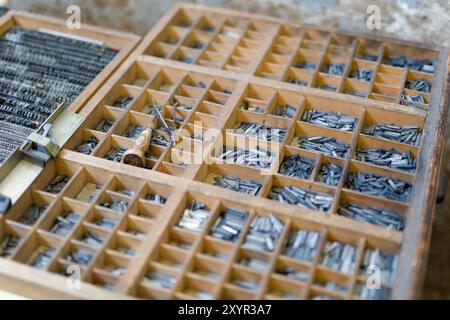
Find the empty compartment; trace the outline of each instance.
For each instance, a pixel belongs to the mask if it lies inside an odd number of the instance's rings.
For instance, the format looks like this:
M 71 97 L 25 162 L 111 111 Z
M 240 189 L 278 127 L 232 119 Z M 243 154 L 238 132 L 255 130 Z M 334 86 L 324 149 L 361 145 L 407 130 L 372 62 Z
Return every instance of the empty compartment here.
M 260 284 L 262 280 L 262 275 L 258 272 L 241 268 L 242 267 L 233 266 L 229 275 L 228 282 L 234 286 L 247 291 L 255 293 L 259 290 Z
M 117 254 L 125 256 L 135 256 L 138 250 L 142 240 L 131 237 L 125 234 L 118 234 L 113 237 L 113 238 L 110 246 L 108 251 Z
M 235 264 L 243 268 L 246 268 L 250 270 L 264 272 L 270 269 L 270 256 L 264 252 L 258 251 L 254 251 L 250 249 L 240 249 L 237 256 Z
M 199 249 L 200 255 L 212 258 L 216 260 L 224 261 L 228 261 L 231 257 L 233 249 L 233 245 L 228 242 L 212 239 L 214 238 L 205 238 L 201 243 Z
M 178 248 L 184 250 L 188 251 L 192 250 L 197 238 L 195 234 L 185 231 L 179 228 L 172 228 L 167 232 L 165 241 L 170 245 Z
M 304 285 L 298 283 L 287 279 L 283 279 L 271 277 L 269 281 L 269 287 L 267 293 L 269 299 L 297 300 L 303 300 L 304 291 L 305 289 Z
M 129 86 L 133 87 L 137 89 L 141 88 L 147 85 L 149 81 L 155 77 L 159 72 L 160 68 L 156 66 L 147 64 L 146 63 L 136 62 L 130 68 L 124 76 L 122 77 L 121 82 Z
M 353 79 L 348 79 L 347 77 L 344 82 L 343 89 L 343 93 L 350 95 L 355 96 L 362 98 L 366 98 L 369 92 L 370 85 L 369 83 L 365 81 L 361 81 Z
M 156 250 L 151 259 L 159 264 L 175 269 L 180 269 L 184 268 L 185 264 L 187 263 L 188 255 L 185 251 L 178 248 L 170 246 L 171 245 L 162 244 Z
M 120 228 L 120 233 L 125 233 L 133 237 L 143 240 L 150 234 L 153 223 L 144 219 L 142 219 L 133 215 L 129 215 L 126 219 L 126 221 Z
M 213 298 L 213 293 L 215 289 L 215 282 L 207 279 L 203 279 L 187 274 L 181 281 L 181 287 L 179 291 L 188 297 L 192 297 L 196 299 L 209 300 Z
M 95 201 L 100 193 L 104 185 L 107 183 L 111 176 L 110 175 L 106 175 L 102 172 L 100 172 L 83 170 L 74 180 L 69 187 L 66 192 L 66 196 L 73 199 L 83 202 L 91 203 Z
M 372 40 L 366 39 L 360 39 L 362 38 L 358 39 L 358 43 L 355 57 L 362 60 L 375 62 L 379 59 L 381 51 L 380 51 L 382 43 L 379 41 Z
M 313 86 L 315 87 L 323 90 L 335 92 L 337 90 L 340 83 L 340 77 L 333 75 L 329 74 L 319 73 L 317 76 L 315 85 Z
M 175 52 L 172 57 L 172 60 L 175 60 L 189 64 L 193 64 L 195 63 L 197 59 L 199 54 L 199 50 L 188 48 L 182 47 Z
M 147 286 L 155 287 L 156 288 L 169 289 L 173 287 L 177 281 L 178 276 L 177 271 L 166 268 L 160 266 L 156 264 L 151 263 L 147 272 L 143 278 L 143 283 Z M 155 298 L 162 298 L 162 296 L 155 296 Z
M 330 291 L 341 293 L 347 293 L 351 284 L 351 277 L 346 275 L 328 270 L 318 269 L 315 274 L 315 278 L 312 285 L 316 288 L 324 289 Z
M 218 281 L 221 277 L 226 268 L 226 263 L 216 259 L 210 258 L 204 255 L 196 255 L 193 264 L 192 269 L 190 272 L 196 275 L 209 279 L 213 281 Z
M 291 280 L 294 284 L 302 283 L 306 283 L 310 276 L 310 268 L 309 264 L 301 261 L 294 260 L 290 258 L 286 258 L 285 256 L 280 256 L 277 260 L 272 278 L 277 279 L 287 279 Z
M 157 91 L 167 93 L 171 92 L 176 89 L 176 87 L 184 75 L 184 74 L 168 68 L 162 70 L 154 80 L 149 84 L 148 88 L 153 91 Z
M 150 202 L 144 201 L 141 198 L 140 200 L 136 202 L 131 206 L 129 210 L 129 214 L 133 215 L 151 223 L 155 221 L 158 217 L 161 211 L 162 206 L 159 204 L 154 202 Z

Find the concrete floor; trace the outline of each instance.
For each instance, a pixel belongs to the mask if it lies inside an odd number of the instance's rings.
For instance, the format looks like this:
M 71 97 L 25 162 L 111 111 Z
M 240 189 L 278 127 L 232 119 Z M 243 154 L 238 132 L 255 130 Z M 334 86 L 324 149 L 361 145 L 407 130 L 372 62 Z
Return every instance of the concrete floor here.
M 450 299 L 450 189 L 450 185 L 448 185 L 444 202 L 436 206 L 430 249 L 428 260 L 428 264 L 423 295 L 423 299 Z M 450 138 L 447 137 L 446 149 L 444 158 L 444 162 L 442 173 L 447 176 L 448 181 L 450 181 L 450 162 L 445 161 L 445 159 L 449 159 L 450 153 Z

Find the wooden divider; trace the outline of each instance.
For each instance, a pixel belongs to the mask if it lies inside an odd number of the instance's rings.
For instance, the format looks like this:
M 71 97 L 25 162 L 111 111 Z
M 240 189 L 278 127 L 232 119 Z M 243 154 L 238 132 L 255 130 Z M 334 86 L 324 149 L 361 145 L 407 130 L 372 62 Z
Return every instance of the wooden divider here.
M 381 40 L 369 35 L 354 34 L 350 32 L 329 30 L 293 24 L 277 19 L 259 15 L 212 8 L 196 5 L 178 5 L 173 8 L 144 39 L 136 51 L 140 54 L 239 73 L 310 87 L 362 97 L 368 99 L 383 101 L 426 110 L 431 92 L 411 90 L 408 86 L 409 81 L 424 79 L 432 83 L 433 72 L 408 69 L 408 66 L 394 66 L 390 59 L 399 55 L 421 60 L 435 60 L 438 55 L 438 49 L 396 39 Z M 337 73 L 329 71 L 329 65 L 340 64 L 342 69 Z M 360 69 L 371 75 L 358 76 Z M 408 97 L 420 97 L 421 101 L 411 101 Z
M 412 277 L 424 267 L 425 261 L 412 266 L 406 261 L 415 259 L 418 243 L 405 245 L 405 233 L 417 235 L 411 221 L 417 221 L 422 214 L 423 207 L 411 205 L 422 199 L 421 191 L 435 188 L 435 182 L 424 178 L 428 164 L 441 156 L 440 152 L 430 154 L 433 143 L 424 144 L 433 132 L 443 133 L 445 122 L 431 122 L 430 118 L 443 113 L 447 95 L 440 95 L 447 86 L 444 77 L 446 51 L 414 49 L 412 44 L 398 44 L 350 35 L 295 26 L 255 15 L 239 17 L 236 13 L 201 7 L 176 5 L 147 36 L 136 51 L 117 71 L 80 112 L 87 119 L 66 145 L 56 160 L 51 161 L 29 190 L 5 216 L 0 217 L 0 243 L 12 237 L 19 243 L 1 262 L 31 264 L 39 252 L 52 249 L 43 274 L 70 275 L 68 268 L 78 265 L 82 281 L 105 289 L 98 292 L 89 287 L 89 298 L 107 290 L 130 297 L 155 299 L 180 298 L 245 299 L 362 299 L 368 275 L 364 261 L 367 250 L 377 250 L 400 259 L 395 276 L 381 283 L 384 298 L 409 298 L 418 295 L 418 284 L 411 285 L 404 276 L 405 271 Z M 350 174 L 369 173 L 412 184 L 413 199 L 401 201 L 352 190 L 347 183 Z M 322 211 L 270 199 L 271 189 L 280 187 L 291 187 L 323 193 L 332 200 L 328 208 Z M 392 210 L 405 220 L 405 229 L 398 230 L 344 216 L 340 208 L 348 203 L 370 208 Z M 356 157 L 357 150 L 379 148 L 410 153 L 418 165 L 415 171 L 406 171 L 369 163 Z M 283 227 L 271 250 L 257 250 L 246 243 L 254 218 L 270 216 L 278 218 Z M 155 124 L 155 133 L 143 169 L 121 164 L 120 153 L 134 145 L 133 129 Z M 268 170 L 220 159 L 223 147 L 243 147 L 270 150 L 273 157 Z M 245 211 L 249 214 L 235 242 L 218 239 L 210 232 L 226 208 Z M 307 261 L 289 256 L 287 249 L 291 233 L 297 230 L 316 232 L 319 237 L 314 255 Z M 346 131 L 306 122 L 304 114 L 313 110 L 338 112 L 356 119 L 355 127 Z M 374 135 L 366 128 L 381 125 L 417 126 L 423 140 L 405 143 Z M 386 65 L 385 59 L 394 54 L 408 54 L 415 58 L 436 59 L 434 75 Z M 330 136 L 348 146 L 346 154 L 329 154 L 306 149 L 298 143 L 298 137 Z M 324 254 L 333 242 L 354 249 L 353 266 L 344 272 L 325 265 Z M 432 81 L 433 91 L 421 94 L 429 107 L 410 108 L 403 104 L 402 92 L 413 94 L 404 84 L 421 77 Z M 234 131 L 237 125 L 246 122 L 285 130 L 283 139 L 269 142 Z M 184 228 L 178 222 L 193 201 L 202 201 L 208 214 L 198 233 Z M 285 157 L 298 155 L 312 162 L 310 176 L 301 178 L 284 174 L 279 170 Z M 216 186 L 218 176 L 250 180 L 260 185 L 254 196 Z M 323 167 L 330 164 L 340 166 L 343 174 L 332 184 L 326 184 L 321 176 Z M 185 131 L 174 144 L 156 116 L 157 106 L 169 126 Z M 77 218 L 63 235 L 55 232 L 55 225 L 69 212 L 78 212 Z M 31 205 L 43 207 L 41 215 L 29 226 L 20 220 Z M 50 193 L 48 187 L 57 176 L 68 176 L 65 185 L 56 193 Z M 370 69 L 373 77 L 368 81 L 354 80 L 352 72 L 361 68 Z M 345 63 L 341 77 L 328 74 L 326 64 Z M 153 272 L 166 275 L 170 285 L 163 287 L 151 279 Z M 259 268 L 251 268 L 245 264 L 250 258 L 259 261 Z M 308 87 L 286 82 L 292 78 L 306 82 Z M 293 108 L 290 114 L 279 112 L 286 104 Z M 303 70 L 304 63 L 314 63 L 314 70 Z M 323 90 L 319 86 L 336 86 L 335 92 Z M 349 92 L 364 92 L 357 97 Z M 71 290 L 59 288 L 66 295 Z M 46 287 L 44 275 L 40 284 Z

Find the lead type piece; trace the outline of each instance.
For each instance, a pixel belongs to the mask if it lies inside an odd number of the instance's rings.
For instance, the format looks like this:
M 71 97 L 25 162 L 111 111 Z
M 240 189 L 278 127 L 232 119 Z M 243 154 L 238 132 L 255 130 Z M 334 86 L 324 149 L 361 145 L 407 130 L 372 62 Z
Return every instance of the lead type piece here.
M 412 191 L 412 186 L 410 183 L 397 179 L 393 179 L 389 177 L 376 175 L 375 174 L 356 172 L 358 173 L 350 173 L 345 184 L 347 188 L 371 195 L 384 197 L 393 200 L 403 202 L 409 201 Z
M 350 148 L 350 145 L 337 139 L 331 137 L 317 136 L 308 137 L 300 136 L 295 136 L 292 145 L 305 149 L 324 153 L 331 156 L 343 158 L 347 156 Z
M 226 208 L 217 219 L 212 228 L 210 232 L 211 236 L 219 239 L 227 241 L 236 242 L 248 218 L 249 213 L 246 211 L 230 208 Z
M 46 120 L 62 102 L 68 107 L 114 57 L 118 52 L 106 47 L 102 44 L 86 41 L 74 37 L 60 35 L 44 30 L 33 30 L 20 27 L 13 27 L 0 37 L 0 70 L 2 74 L 2 83 L 0 87 L 0 123 L 0 164 L 15 150 L 23 144 L 28 136 Z
M 190 206 L 186 208 L 181 218 L 178 223 L 178 226 L 187 230 L 194 232 L 201 232 L 211 214 L 211 212 L 207 209 L 205 204 L 200 201 L 193 201 Z
M 262 186 L 262 183 L 256 180 L 250 180 L 242 179 L 238 177 L 230 177 L 216 176 L 213 180 L 213 184 L 220 187 L 227 189 L 244 193 L 254 196 L 258 193 Z
M 310 110 L 306 110 L 303 115 L 302 119 L 303 121 L 321 126 L 349 132 L 353 132 L 357 123 L 357 118 L 343 114 L 343 113 L 331 111 L 324 111 L 314 109 Z
M 88 155 L 90 155 L 98 144 L 99 143 L 98 139 L 94 136 L 92 134 L 92 136 L 79 145 L 74 149 L 74 151 Z
M 355 246 L 348 244 L 341 243 L 336 241 L 331 242 L 327 242 L 324 247 L 320 261 L 321 265 L 342 273 L 349 274 L 354 270 L 355 264 L 356 254 L 357 250 Z
M 5 257 L 3 258 L 9 257 L 18 246 L 22 239 L 21 237 L 8 234 L 8 235 L 5 236 L 3 240 L 0 244 L 0 257 Z
M 379 209 L 369 206 L 362 206 L 354 204 L 348 203 L 340 206 L 338 210 L 338 214 L 358 221 L 371 223 L 388 229 L 392 229 L 402 231 L 405 226 L 405 218 L 393 210 L 385 208 L 383 209 Z
M 174 286 L 176 282 L 176 278 L 173 276 L 167 273 L 160 271 L 150 271 L 144 278 L 144 282 L 151 285 L 158 287 L 166 288 L 170 288 Z
M 55 221 L 51 229 L 50 230 L 51 233 L 64 237 L 70 232 L 80 219 L 81 218 L 81 214 L 77 212 L 69 211 L 64 211 L 60 216 L 56 217 Z
M 270 168 L 271 164 L 274 159 L 274 155 L 269 151 L 264 150 L 258 147 L 254 149 L 247 150 L 235 148 L 224 147 L 222 152 L 218 156 L 219 159 L 229 162 L 247 166 L 259 168 L 259 169 Z
M 384 63 L 399 67 L 411 69 L 416 71 L 420 71 L 430 73 L 434 73 L 434 66 L 435 62 L 431 60 L 423 59 L 415 59 L 401 55 L 394 55 L 389 57 L 384 60 Z
M 46 207 L 44 206 L 36 205 L 32 205 L 26 212 L 19 220 L 20 223 L 30 226 L 35 224 L 42 214 L 46 209 Z
M 262 124 L 258 123 L 253 123 L 243 122 L 237 124 L 234 129 L 234 133 L 245 136 L 254 138 L 260 140 L 281 143 L 286 135 L 286 128 L 280 128 L 268 127 Z
M 55 177 L 55 178 L 49 185 L 45 191 L 53 194 L 58 194 L 64 187 L 68 182 L 70 179 L 70 177 L 63 175 L 59 175 Z
M 378 148 L 361 148 L 356 150 L 355 158 L 360 161 L 369 163 L 380 166 L 387 167 L 394 169 L 407 172 L 415 172 L 417 164 L 416 158 L 414 158 L 409 150 L 405 152 L 400 152 L 394 149 L 389 150 Z
M 294 186 L 287 186 L 283 187 L 273 187 L 268 197 L 270 199 L 280 201 L 281 203 L 294 204 L 301 207 L 325 212 L 328 211 L 331 206 L 333 200 L 333 196 L 329 194 L 315 191 L 308 189 L 301 188 Z
M 292 155 L 285 157 L 279 168 L 279 173 L 285 175 L 302 179 L 309 179 L 313 170 L 315 164 L 315 160 L 308 159 L 299 155 Z
M 309 261 L 313 261 L 317 253 L 318 248 L 320 240 L 320 234 L 317 232 L 305 230 L 293 230 L 290 234 L 287 241 L 286 245 L 284 249 L 284 254 L 289 257 L 299 260 Z
M 290 105 L 279 105 L 275 107 L 275 109 L 272 114 L 276 116 L 278 116 L 293 119 L 297 110 L 296 108 Z
M 360 267 L 360 274 L 369 278 L 373 269 L 374 268 L 378 268 L 382 283 L 390 285 L 393 281 L 395 276 L 395 272 L 397 268 L 399 258 L 398 255 L 391 255 L 384 252 L 379 249 L 366 249 L 364 252 Z
M 362 133 L 373 136 L 383 138 L 394 141 L 411 145 L 418 146 L 420 145 L 421 135 L 418 126 L 398 126 L 391 124 L 378 124 L 376 125 L 371 125 L 367 126 L 363 129 Z
M 84 265 L 84 266 L 88 265 L 93 258 L 94 254 L 88 251 L 81 249 L 76 249 L 76 251 L 70 252 L 68 253 L 67 258 L 68 261 L 73 262 L 80 265 Z
M 342 176 L 343 171 L 343 167 L 340 166 L 332 163 L 326 163 L 321 165 L 317 178 L 317 181 L 323 183 L 334 186 L 338 185 L 339 182 Z
M 275 248 L 275 246 L 284 229 L 284 222 L 279 219 L 272 214 L 267 215 L 269 216 L 255 216 L 250 225 L 248 233 L 245 238 L 244 242 L 244 246 L 258 250 L 272 252 Z
M 31 262 L 30 265 L 39 269 L 43 269 L 47 267 L 50 263 L 53 256 L 57 249 L 53 248 L 45 248 L 41 250 L 40 250 L 35 257 Z

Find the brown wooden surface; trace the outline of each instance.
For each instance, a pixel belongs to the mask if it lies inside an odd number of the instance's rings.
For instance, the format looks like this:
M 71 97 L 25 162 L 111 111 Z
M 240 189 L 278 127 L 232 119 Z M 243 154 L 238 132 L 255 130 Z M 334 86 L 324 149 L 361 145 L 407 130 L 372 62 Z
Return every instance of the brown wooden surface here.
M 127 264 L 127 273 L 116 282 L 115 290 L 121 295 L 149 298 L 182 298 L 193 297 L 184 293 L 185 286 L 205 286 L 211 289 L 214 298 L 277 298 L 266 290 L 278 283 L 306 299 L 312 294 L 328 294 L 337 299 L 359 298 L 352 292 L 356 283 L 363 281 L 356 273 L 340 278 L 329 271 L 317 266 L 319 256 L 308 269 L 309 281 L 298 288 L 271 273 L 277 264 L 286 260 L 279 256 L 283 241 L 279 241 L 274 254 L 268 256 L 270 270 L 258 276 L 262 287 L 254 295 L 231 286 L 227 283 L 234 272 L 245 277 L 255 276 L 232 263 L 241 253 L 242 235 L 237 246 L 229 247 L 215 240 L 214 245 L 230 248 L 231 258 L 223 267 L 223 274 L 215 287 L 192 278 L 189 271 L 196 262 L 198 252 L 209 241 L 205 230 L 194 238 L 194 249 L 188 253 L 179 252 L 178 256 L 186 259 L 187 265 L 180 273 L 175 287 L 170 290 L 157 290 L 141 281 L 149 266 L 154 264 L 160 252 L 175 252 L 164 244 L 189 199 L 201 199 L 211 206 L 212 215 L 208 223 L 209 227 L 224 205 L 234 205 L 249 209 L 253 213 L 265 214 L 272 212 L 285 221 L 288 227 L 302 225 L 355 244 L 359 252 L 356 260 L 360 261 L 363 248 L 374 246 L 393 253 L 400 253 L 400 262 L 392 294 L 393 299 L 417 298 L 420 294 L 430 237 L 439 168 L 442 155 L 444 131 L 446 127 L 449 89 L 447 65 L 448 50 L 440 48 L 429 104 L 425 109 L 408 108 L 397 104 L 356 97 L 252 76 L 259 66 L 252 67 L 253 72 L 246 74 L 209 68 L 140 54 L 165 27 L 181 7 L 176 4 L 146 37 L 136 50 L 97 92 L 80 112 L 87 117 L 84 127 L 68 142 L 56 161 L 50 164 L 17 206 L 0 219 L 0 224 L 8 220 L 10 227 L 30 201 L 39 201 L 51 204 L 46 215 L 56 215 L 61 202 L 67 202 L 74 206 L 81 206 L 87 213 L 100 209 L 94 204 L 84 205 L 72 198 L 89 178 L 103 182 L 102 196 L 116 196 L 113 187 L 118 176 L 139 188 L 139 197 L 133 199 L 130 207 L 141 204 L 146 189 L 152 186 L 166 190 L 169 196 L 167 204 L 159 209 L 149 233 L 138 247 L 136 258 Z M 378 142 L 369 137 L 359 138 L 358 133 L 367 113 L 376 114 L 377 122 L 414 123 L 424 130 L 420 148 L 412 148 L 419 160 L 416 174 L 408 174 L 357 162 L 351 158 L 334 160 L 344 165 L 344 176 L 351 171 L 368 171 L 404 179 L 414 184 L 413 199 L 409 204 L 397 203 L 343 189 L 343 178 L 336 188 L 321 185 L 314 181 L 318 167 L 308 182 L 278 175 L 260 176 L 257 171 L 238 165 L 191 165 L 180 167 L 171 163 L 171 155 L 178 151 L 174 148 L 155 148 L 157 159 L 148 159 L 153 165 L 152 170 L 133 167 L 101 159 L 112 146 L 132 147 L 133 142 L 121 136 L 131 118 L 144 123 L 152 121 L 152 117 L 140 113 L 137 107 L 149 93 L 156 95 L 158 91 L 146 89 L 154 84 L 161 70 L 174 79 L 173 87 L 162 99 L 166 106 L 186 79 L 186 75 L 234 83 L 233 92 L 227 99 L 221 112 L 215 115 L 199 112 L 210 90 L 210 85 L 195 98 L 195 106 L 182 125 L 187 127 L 194 118 L 202 119 L 205 125 L 223 131 L 241 119 L 245 119 L 283 124 L 284 120 L 235 110 L 240 102 L 246 97 L 249 86 L 260 93 L 278 92 L 299 97 L 297 118 L 310 100 L 317 104 L 325 104 L 332 100 L 332 110 L 354 110 L 359 122 L 354 134 L 347 134 L 304 124 L 300 121 L 290 122 L 286 140 L 279 147 L 279 158 L 290 152 L 317 158 L 316 166 L 330 157 L 308 152 L 288 145 L 295 132 L 300 129 L 310 133 L 324 132 L 351 142 L 353 153 L 358 143 L 392 146 L 392 142 Z M 344 218 L 336 214 L 340 199 L 391 207 L 408 217 L 405 232 L 394 231 Z M 322 215 L 314 211 L 275 202 L 266 198 L 271 186 L 289 184 L 333 192 L 334 198 L 330 216 Z M 209 176 L 218 173 L 232 174 L 256 178 L 265 184 L 256 198 L 205 184 Z M 83 281 L 96 283 L 104 259 L 127 223 L 133 209 L 129 209 L 119 225 L 108 234 L 104 244 L 86 270 Z M 41 271 L 42 276 L 33 280 L 33 288 L 47 288 L 43 295 L 51 298 L 60 293 L 63 297 L 79 298 L 79 293 L 73 293 L 62 287 L 64 278 Z M 68 172 L 76 178 L 60 196 L 50 196 L 42 190 L 51 180 L 56 171 Z M 41 234 L 45 224 L 42 218 L 27 234 L 26 243 L 11 259 L 23 262 L 33 249 L 35 238 Z M 130 90 L 138 96 L 129 109 L 117 110 L 108 105 L 108 100 L 120 88 Z M 312 281 L 323 274 L 348 284 L 347 294 L 332 293 L 317 287 Z M 30 281 L 26 272 L 35 273 L 30 267 L 22 266 L 26 271 L 17 274 L 7 289 L 35 297 L 34 290 L 21 285 Z M 101 140 L 91 157 L 69 150 L 93 133 Z M 73 242 L 70 237 L 58 242 L 59 251 L 47 271 L 55 272 L 59 262 Z M 95 125 L 105 116 L 112 117 L 117 121 L 108 133 L 94 132 Z M 85 298 L 119 297 L 89 285 Z M 146 72 L 144 87 L 131 85 L 139 72 Z M 7 271 L 18 263 L 6 260 L 0 274 L 7 278 Z M 247 18 L 278 22 L 280 20 L 248 14 Z M 237 16 L 239 14 L 221 9 L 211 9 L 211 11 Z M 198 8 L 203 11 L 210 9 L 190 5 L 186 8 Z M 268 109 L 274 102 L 272 96 L 267 103 Z M 400 43 L 417 46 L 411 42 L 395 41 Z M 147 223 L 132 217 L 143 226 Z M 71 236 L 79 234 L 79 227 Z M 85 227 L 85 220 L 78 225 Z M 265 50 L 271 47 L 266 42 Z M 406 145 L 395 145 L 397 149 Z M 386 42 L 393 39 L 379 39 Z

